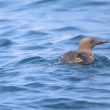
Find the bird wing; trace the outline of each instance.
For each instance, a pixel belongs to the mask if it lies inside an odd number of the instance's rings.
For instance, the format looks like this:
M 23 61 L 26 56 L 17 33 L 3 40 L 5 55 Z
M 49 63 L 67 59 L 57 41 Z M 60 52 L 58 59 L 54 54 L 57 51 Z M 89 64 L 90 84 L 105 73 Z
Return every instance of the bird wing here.
M 75 59 L 77 58 L 78 54 L 78 52 L 76 51 L 70 51 L 66 53 L 61 56 L 61 60 L 62 60 L 69 63 L 75 63 Z
M 83 64 L 89 64 L 93 63 L 94 59 L 95 58 L 92 58 L 89 54 L 85 52 L 81 52 L 80 54 L 80 51 L 77 57 L 77 59 L 80 59 L 80 62 L 78 63 Z

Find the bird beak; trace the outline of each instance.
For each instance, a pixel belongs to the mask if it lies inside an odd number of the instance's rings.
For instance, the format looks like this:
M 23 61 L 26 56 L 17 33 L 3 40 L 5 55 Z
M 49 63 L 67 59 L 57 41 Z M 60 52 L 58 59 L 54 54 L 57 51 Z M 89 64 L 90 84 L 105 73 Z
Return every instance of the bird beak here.
M 105 41 L 99 40 L 95 40 L 95 45 L 107 43 L 109 43 L 109 41 Z

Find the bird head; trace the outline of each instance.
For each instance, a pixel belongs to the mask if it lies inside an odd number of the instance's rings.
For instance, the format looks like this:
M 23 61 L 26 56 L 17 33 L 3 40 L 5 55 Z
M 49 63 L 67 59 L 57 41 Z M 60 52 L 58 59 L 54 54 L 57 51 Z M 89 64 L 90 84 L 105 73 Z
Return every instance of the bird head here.
M 97 45 L 107 43 L 109 42 L 107 41 L 95 39 L 91 37 L 87 37 L 83 38 L 80 42 L 80 49 L 92 49 Z

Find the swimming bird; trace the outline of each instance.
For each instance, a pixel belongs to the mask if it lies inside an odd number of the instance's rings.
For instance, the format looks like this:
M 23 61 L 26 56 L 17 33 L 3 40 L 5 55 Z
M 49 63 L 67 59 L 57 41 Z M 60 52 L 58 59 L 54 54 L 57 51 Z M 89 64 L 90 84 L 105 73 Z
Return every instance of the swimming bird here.
M 69 63 L 82 64 L 86 65 L 91 64 L 94 62 L 95 58 L 95 56 L 93 52 L 93 48 L 97 45 L 105 43 L 108 43 L 108 41 L 98 40 L 91 37 L 86 37 L 84 38 L 80 41 L 80 43 L 79 50 L 75 51 L 70 51 L 66 53 L 65 53 L 60 57 L 62 61 Z

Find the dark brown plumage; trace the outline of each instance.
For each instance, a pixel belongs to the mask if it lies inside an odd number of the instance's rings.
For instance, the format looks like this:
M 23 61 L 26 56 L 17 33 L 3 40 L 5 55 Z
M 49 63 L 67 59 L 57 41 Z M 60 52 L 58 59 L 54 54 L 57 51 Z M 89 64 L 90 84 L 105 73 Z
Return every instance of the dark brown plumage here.
M 83 64 L 92 64 L 94 62 L 95 58 L 94 54 L 92 50 L 94 47 L 95 46 L 99 44 L 107 43 L 107 41 L 97 40 L 90 37 L 87 37 L 83 38 L 80 42 L 80 47 L 78 51 L 70 51 L 66 53 L 61 56 L 61 60 L 68 63 Z

